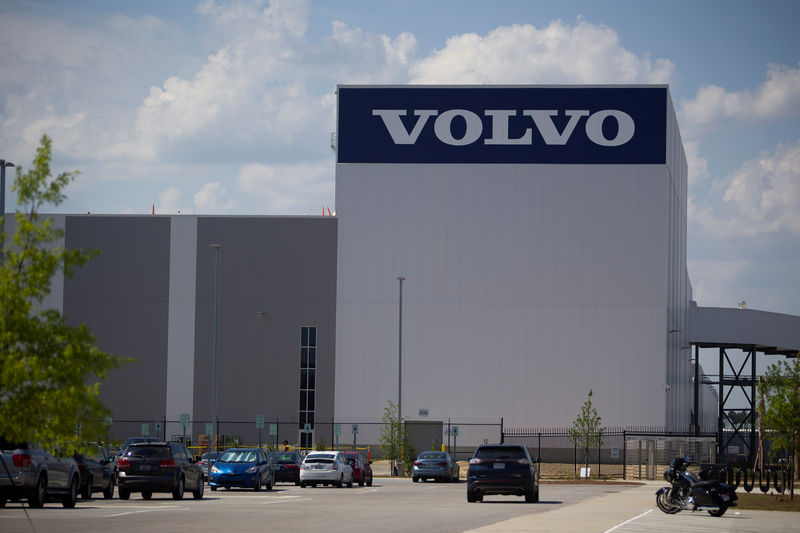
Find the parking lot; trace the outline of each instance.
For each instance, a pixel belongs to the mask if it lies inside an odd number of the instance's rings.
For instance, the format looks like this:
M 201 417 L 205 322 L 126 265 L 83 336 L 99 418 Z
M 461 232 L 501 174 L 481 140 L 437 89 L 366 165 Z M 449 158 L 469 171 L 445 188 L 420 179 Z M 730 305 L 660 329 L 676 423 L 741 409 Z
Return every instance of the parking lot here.
M 541 503 L 527 505 L 521 497 L 488 496 L 483 503 L 466 503 L 466 483 L 413 483 L 407 479 L 376 478 L 373 487 L 333 488 L 302 488 L 280 482 L 272 491 L 225 490 L 207 491 L 203 500 L 173 500 L 169 494 L 156 494 L 148 501 L 135 494 L 129 501 L 96 499 L 79 501 L 75 510 L 63 509 L 59 503 L 47 503 L 43 509 L 27 510 L 36 532 L 58 532 L 113 531 L 117 533 L 149 531 L 235 532 L 244 531 L 321 531 L 330 532 L 377 531 L 381 533 L 416 531 L 462 532 L 478 529 L 482 532 L 551 531 L 614 531 L 618 532 L 678 530 L 683 531 L 761 531 L 792 530 L 794 513 L 729 512 L 724 518 L 713 518 L 704 513 L 682 513 L 671 516 L 658 512 L 654 504 L 655 485 L 577 485 L 545 484 L 541 485 Z M 20 505 L 10 502 L 0 513 L 0 529 L 5 533 L 33 531 Z

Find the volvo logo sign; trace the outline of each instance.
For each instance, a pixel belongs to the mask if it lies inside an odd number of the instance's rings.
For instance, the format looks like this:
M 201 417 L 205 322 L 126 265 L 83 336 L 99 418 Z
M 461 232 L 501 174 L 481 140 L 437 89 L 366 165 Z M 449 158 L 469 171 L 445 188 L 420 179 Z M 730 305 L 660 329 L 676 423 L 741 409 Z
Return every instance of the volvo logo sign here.
M 339 163 L 479 163 L 584 164 L 664 164 L 666 157 L 666 122 L 668 95 L 666 86 L 595 87 L 516 87 L 340 86 L 338 90 L 338 108 L 337 155 Z
M 523 110 L 521 115 L 531 118 L 546 145 L 566 145 L 581 117 L 588 117 L 585 123 L 585 135 L 594 143 L 601 146 L 619 146 L 630 141 L 634 134 L 635 128 L 634 122 L 630 115 L 620 110 L 604 110 L 592 113 L 588 110 L 567 110 L 563 113 L 570 118 L 560 133 L 552 119 L 559 114 L 557 110 Z M 438 110 L 414 110 L 413 114 L 418 117 L 411 131 L 407 130 L 400 117 L 408 114 L 405 110 L 390 109 L 380 110 L 375 109 L 372 114 L 381 117 L 386 128 L 395 144 L 414 144 L 431 116 L 436 116 L 433 128 L 436 138 L 443 143 L 454 146 L 462 146 L 471 144 L 481 139 L 483 132 L 483 121 L 476 113 L 465 109 L 452 109 L 439 114 Z M 518 115 L 516 110 L 486 110 L 483 115 L 491 118 L 492 136 L 483 139 L 483 144 L 502 145 L 532 145 L 532 130 L 526 127 L 522 136 L 515 138 L 509 138 L 509 120 Z M 617 131 L 612 139 L 606 138 L 602 129 L 603 121 L 607 118 L 613 118 L 617 125 Z M 461 118 L 465 124 L 464 133 L 459 139 L 452 134 L 452 122 L 457 118 Z

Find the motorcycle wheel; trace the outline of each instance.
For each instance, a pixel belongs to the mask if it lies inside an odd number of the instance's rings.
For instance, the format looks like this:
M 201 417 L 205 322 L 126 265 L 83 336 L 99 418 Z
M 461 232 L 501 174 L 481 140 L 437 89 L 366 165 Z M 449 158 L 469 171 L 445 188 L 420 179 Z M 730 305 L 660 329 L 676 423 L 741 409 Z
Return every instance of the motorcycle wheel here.
M 724 515 L 728 507 L 728 505 L 721 505 L 718 510 L 714 511 L 709 510 L 708 513 L 712 516 L 716 517 L 720 517 Z
M 657 505 L 659 509 L 663 512 L 667 514 L 675 514 L 681 511 L 681 506 L 672 504 L 669 500 L 668 491 L 665 491 L 658 494 L 656 500 Z

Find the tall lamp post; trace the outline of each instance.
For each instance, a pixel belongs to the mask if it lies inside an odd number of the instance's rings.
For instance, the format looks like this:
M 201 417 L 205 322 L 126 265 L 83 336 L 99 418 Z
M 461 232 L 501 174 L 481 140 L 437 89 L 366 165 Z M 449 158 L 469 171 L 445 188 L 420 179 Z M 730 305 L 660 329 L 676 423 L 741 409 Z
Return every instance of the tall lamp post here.
M 216 403 L 216 374 L 218 347 L 218 318 L 219 296 L 219 270 L 220 252 L 221 244 L 216 243 L 208 245 L 215 250 L 215 272 L 214 295 L 214 310 L 213 333 L 213 348 L 212 371 L 212 409 L 211 413 L 212 423 L 212 430 L 211 434 L 214 452 L 217 452 Z
M 399 317 L 398 340 L 398 430 L 400 435 L 402 435 L 401 427 L 402 421 L 402 317 L 403 283 L 406 279 L 400 275 L 396 278 L 399 282 Z M 398 470 L 402 468 L 402 453 L 400 454 Z
M 16 166 L 11 162 L 1 159 L 0 160 L 0 263 L 2 263 L 4 258 L 4 231 L 5 211 L 5 194 L 6 186 L 5 169 Z

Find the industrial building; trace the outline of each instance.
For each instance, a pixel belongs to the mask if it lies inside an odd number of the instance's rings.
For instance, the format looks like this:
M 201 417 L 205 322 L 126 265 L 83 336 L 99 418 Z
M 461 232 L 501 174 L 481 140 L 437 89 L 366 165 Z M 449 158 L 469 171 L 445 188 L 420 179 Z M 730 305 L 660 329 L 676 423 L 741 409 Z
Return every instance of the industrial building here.
M 61 308 L 70 323 L 87 323 L 103 349 L 137 361 L 116 371 L 103 386 L 102 398 L 114 412 L 116 437 L 139 433 L 139 423 L 158 422 L 166 438 L 182 433 L 180 414 L 191 416 L 190 434 L 197 440 L 211 418 L 214 276 L 219 252 L 219 323 L 216 404 L 219 432 L 254 441 L 257 415 L 276 425 L 277 434 L 262 437 L 304 444 L 350 438 L 351 424 L 359 424 L 358 441 L 375 444 L 387 402 L 401 403 L 404 418 L 422 423 L 462 422 L 460 442 L 471 445 L 496 436 L 497 420 L 509 427 L 569 427 L 590 389 L 605 426 L 649 425 L 678 430 L 717 426 L 722 406 L 692 363 L 695 348 L 748 349 L 754 354 L 796 355 L 800 345 L 800 317 L 749 310 L 701 308 L 694 304 L 686 266 L 687 164 L 668 86 L 340 86 L 337 91 L 336 217 L 202 216 L 56 216 L 66 230 L 65 246 L 99 249 L 102 253 L 67 280 L 56 280 L 51 304 Z

